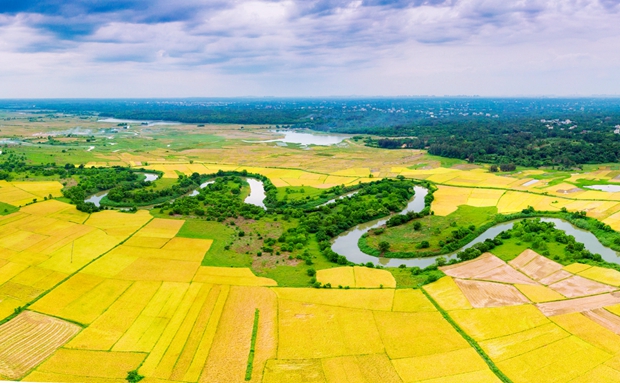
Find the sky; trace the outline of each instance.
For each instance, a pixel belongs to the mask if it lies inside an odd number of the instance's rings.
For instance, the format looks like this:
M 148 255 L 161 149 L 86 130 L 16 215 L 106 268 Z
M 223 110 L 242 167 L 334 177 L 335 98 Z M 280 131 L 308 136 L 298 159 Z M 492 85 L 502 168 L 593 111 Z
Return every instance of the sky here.
M 620 95 L 620 0 L 286 0 L 205 0 L 0 0 L 0 98 L 173 97 L 281 96 L 285 97 L 447 95 L 513 96 L 557 95 L 561 96 Z

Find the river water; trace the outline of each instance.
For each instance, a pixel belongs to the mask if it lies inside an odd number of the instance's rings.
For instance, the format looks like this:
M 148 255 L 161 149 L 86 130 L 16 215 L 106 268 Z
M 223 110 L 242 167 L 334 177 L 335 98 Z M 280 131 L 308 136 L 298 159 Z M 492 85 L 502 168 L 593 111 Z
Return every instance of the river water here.
M 374 264 L 389 267 L 397 267 L 401 265 L 424 268 L 435 263 L 437 258 L 442 257 L 447 260 L 455 259 L 457 253 L 485 240 L 495 238 L 499 233 L 510 229 L 520 220 L 501 223 L 490 228 L 460 249 L 453 253 L 439 256 L 401 259 L 397 258 L 380 258 L 364 253 L 359 249 L 358 242 L 362 235 L 374 228 L 384 225 L 388 218 L 384 218 L 359 225 L 337 237 L 332 244 L 332 250 L 339 254 L 344 256 L 350 261 L 357 264 L 370 262 Z M 586 249 L 593 253 L 599 253 L 606 262 L 620 263 L 620 258 L 617 252 L 603 245 L 592 233 L 578 228 L 566 221 L 554 218 L 541 218 L 541 221 L 554 223 L 556 228 L 562 230 L 575 237 L 576 241 L 584 244 Z M 410 211 L 419 212 L 424 208 L 424 198 L 428 191 L 421 187 L 416 187 L 416 193 L 413 199 L 401 213 L 405 213 Z
M 251 178 L 246 178 L 246 180 L 250 186 L 250 194 L 245 198 L 244 202 L 248 204 L 252 204 L 260 207 L 266 209 L 264 202 L 266 196 L 263 183 L 261 181 Z

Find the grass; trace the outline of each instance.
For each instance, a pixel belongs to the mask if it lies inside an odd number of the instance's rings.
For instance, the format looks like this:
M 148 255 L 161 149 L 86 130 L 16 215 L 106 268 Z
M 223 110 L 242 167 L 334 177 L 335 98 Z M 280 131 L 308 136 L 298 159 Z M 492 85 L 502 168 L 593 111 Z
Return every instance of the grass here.
M 213 244 L 205 256 L 202 262 L 202 266 L 233 267 L 251 267 L 251 257 L 245 254 L 241 254 L 225 249 L 232 241 L 235 235 L 235 231 L 220 223 L 210 221 L 194 220 L 191 219 L 186 221 L 177 235 L 178 237 L 205 239 L 213 239 Z
M 245 379 L 247 381 L 251 380 L 252 374 L 254 357 L 255 353 L 256 341 L 258 329 L 259 319 L 259 310 L 256 308 L 255 313 L 252 333 L 251 344 L 246 370 Z
M 318 196 L 326 190 L 307 186 L 296 187 L 294 186 L 290 186 L 288 187 L 281 187 L 277 189 L 277 199 L 280 200 L 284 199 L 285 197 L 289 200 L 299 200 L 306 199 L 306 197 L 310 197 L 310 198 Z
M 428 154 L 427 153 L 424 157 L 424 158 L 429 160 L 430 161 L 439 161 L 441 166 L 441 167 L 445 167 L 447 168 L 460 164 L 465 164 L 468 162 L 463 160 L 451 158 L 446 158 Z
M 388 228 L 381 234 L 377 235 L 370 232 L 366 239 L 366 244 L 372 248 L 377 249 L 379 242 L 386 241 L 390 243 L 390 252 L 402 252 L 423 253 L 431 251 L 435 252 L 440 251 L 442 247 L 439 242 L 446 241 L 452 236 L 452 232 L 460 227 L 468 228 L 471 225 L 478 227 L 493 221 L 497 211 L 497 207 L 474 207 L 466 205 L 461 205 L 456 211 L 445 217 L 432 215 L 427 216 L 423 218 L 414 220 L 402 225 Z M 431 247 L 424 249 L 416 249 L 415 246 L 423 241 L 428 241 Z M 418 231 L 414 230 L 414 226 L 416 222 L 420 222 L 422 226 Z
M 520 238 L 516 238 L 504 239 L 502 244 L 489 251 L 492 253 L 507 262 L 515 258 L 525 250 L 532 248 L 531 243 L 525 242 Z M 572 263 L 573 261 L 569 262 L 565 261 L 565 245 L 552 241 L 546 243 L 550 255 L 548 257 L 561 263 Z M 541 250 L 533 249 L 535 252 L 541 252 Z
M 385 270 L 389 271 L 394 277 L 396 281 L 396 288 L 415 288 L 421 285 L 423 285 L 427 278 L 426 276 L 422 275 L 413 275 L 409 269 L 397 268 L 393 268 L 385 268 Z
M 0 216 L 5 215 L 11 214 L 18 211 L 20 209 L 19 208 L 9 204 L 2 202 L 0 202 Z

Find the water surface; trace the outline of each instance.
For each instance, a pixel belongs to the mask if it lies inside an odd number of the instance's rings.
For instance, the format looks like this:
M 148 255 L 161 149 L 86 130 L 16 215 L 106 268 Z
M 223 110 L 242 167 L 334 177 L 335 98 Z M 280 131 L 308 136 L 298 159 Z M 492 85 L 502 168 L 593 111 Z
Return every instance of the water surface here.
M 620 185 L 593 185 L 591 186 L 585 186 L 585 188 L 603 191 L 608 192 L 620 192 Z
M 284 138 L 260 141 L 253 141 L 256 142 L 274 142 L 291 143 L 305 145 L 313 145 L 324 146 L 337 145 L 351 136 L 346 135 L 330 134 L 318 134 L 287 130 L 280 130 L 271 132 L 284 135 Z
M 261 207 L 264 209 L 266 209 L 264 202 L 266 196 L 263 183 L 261 181 L 251 178 L 246 178 L 246 180 L 250 186 L 250 193 L 243 202 L 250 204 Z

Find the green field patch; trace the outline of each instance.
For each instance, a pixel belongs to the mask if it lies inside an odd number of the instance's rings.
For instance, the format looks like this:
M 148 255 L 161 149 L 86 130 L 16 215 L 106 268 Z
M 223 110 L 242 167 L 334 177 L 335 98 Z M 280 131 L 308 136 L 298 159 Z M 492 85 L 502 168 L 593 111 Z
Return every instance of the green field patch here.
M 493 221 L 497 212 L 497 207 L 475 207 L 463 205 L 446 217 L 431 215 L 411 221 L 403 225 L 370 231 L 368 236 L 361 240 L 367 246 L 378 251 L 380 242 L 389 242 L 389 252 L 403 252 L 423 255 L 430 252 L 441 252 L 448 243 L 461 240 L 467 236 L 472 236 L 476 229 Z M 428 247 L 421 246 L 423 241 L 428 242 Z M 473 224 L 475 230 L 470 230 Z
M 197 220 L 187 220 L 176 235 L 179 237 L 205 239 L 212 239 L 213 243 L 202 261 L 202 266 L 233 267 L 251 267 L 251 257 L 245 254 L 240 254 L 226 248 L 234 239 L 236 235 L 234 230 L 221 223 L 209 221 Z
M 11 214 L 18 211 L 20 209 L 19 208 L 9 204 L 2 202 L 0 202 L 0 215 L 6 215 Z

